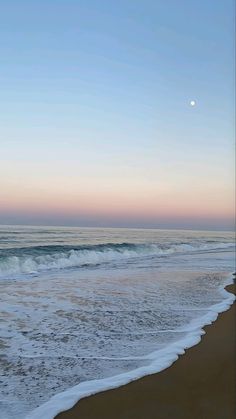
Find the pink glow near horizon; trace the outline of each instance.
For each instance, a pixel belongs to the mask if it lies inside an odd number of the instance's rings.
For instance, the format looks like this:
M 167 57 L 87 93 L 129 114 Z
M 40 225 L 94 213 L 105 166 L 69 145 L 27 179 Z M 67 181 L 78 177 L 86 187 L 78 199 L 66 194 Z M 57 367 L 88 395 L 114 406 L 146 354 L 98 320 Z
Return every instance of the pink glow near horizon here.
M 1 189 L 1 211 L 5 212 L 12 211 L 29 214 L 56 214 L 63 217 L 76 216 L 82 215 L 123 219 L 128 218 L 156 219 L 161 218 L 171 219 L 192 218 L 202 219 L 206 218 L 233 219 L 234 211 L 233 194 L 231 188 L 220 188 L 220 185 L 205 185 L 200 187 L 195 184 L 191 188 L 187 185 L 179 186 L 156 184 L 132 182 L 122 183 L 112 181 L 108 184 L 103 184 L 88 182 L 85 188 L 85 182 L 71 185 L 56 183 L 47 183 L 39 185 L 29 182 L 24 185 L 8 184 L 7 190 Z

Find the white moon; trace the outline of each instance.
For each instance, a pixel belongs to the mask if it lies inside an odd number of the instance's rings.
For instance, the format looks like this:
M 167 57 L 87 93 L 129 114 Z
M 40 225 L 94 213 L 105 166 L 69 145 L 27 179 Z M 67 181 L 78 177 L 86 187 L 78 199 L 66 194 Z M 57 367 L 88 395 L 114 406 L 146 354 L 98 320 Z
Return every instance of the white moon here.
M 192 101 L 191 99 L 190 104 L 192 107 L 196 105 L 196 103 L 193 99 Z

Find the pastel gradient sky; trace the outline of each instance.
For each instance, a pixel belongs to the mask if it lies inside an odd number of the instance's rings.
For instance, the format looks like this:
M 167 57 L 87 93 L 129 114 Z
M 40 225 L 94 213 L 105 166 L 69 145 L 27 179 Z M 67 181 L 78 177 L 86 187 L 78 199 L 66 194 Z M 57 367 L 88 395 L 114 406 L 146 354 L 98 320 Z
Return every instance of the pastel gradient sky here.
M 11 0 L 0 2 L 0 123 L 1 127 L 0 168 L 0 224 L 30 224 L 94 226 L 114 226 L 209 229 L 230 229 L 233 225 L 234 199 L 234 95 L 234 0 L 44 0 L 38 1 Z M 188 105 L 191 99 L 197 100 L 195 108 Z

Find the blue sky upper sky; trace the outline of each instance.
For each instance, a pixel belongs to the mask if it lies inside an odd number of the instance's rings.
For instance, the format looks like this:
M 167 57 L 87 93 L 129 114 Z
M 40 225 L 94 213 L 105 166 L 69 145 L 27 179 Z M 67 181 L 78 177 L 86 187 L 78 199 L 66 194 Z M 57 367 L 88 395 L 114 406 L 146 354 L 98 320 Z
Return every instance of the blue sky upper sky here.
M 86 225 L 125 225 L 166 227 L 227 228 L 232 227 L 233 203 L 234 81 L 234 1 L 230 0 L 120 0 L 59 0 L 23 1 L 10 0 L 0 3 L 0 91 L 1 155 L 0 178 L 1 196 L 0 223 L 48 223 Z M 196 99 L 196 107 L 190 107 L 189 102 Z

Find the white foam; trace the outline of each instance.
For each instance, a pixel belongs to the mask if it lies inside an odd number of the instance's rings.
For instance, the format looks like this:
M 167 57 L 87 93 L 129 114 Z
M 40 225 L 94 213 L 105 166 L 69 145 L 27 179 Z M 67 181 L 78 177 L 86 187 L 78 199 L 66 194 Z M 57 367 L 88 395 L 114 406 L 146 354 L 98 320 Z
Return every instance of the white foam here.
M 133 258 L 136 259 L 142 257 L 154 257 L 164 256 L 181 253 L 191 253 L 201 251 L 210 251 L 220 249 L 230 249 L 234 244 L 230 242 L 226 243 L 214 242 L 216 243 L 193 242 L 191 243 L 173 243 L 163 247 L 158 244 L 134 244 L 124 243 L 120 245 L 113 245 L 107 244 L 102 247 L 96 246 L 85 249 L 82 248 L 63 251 L 59 250 L 47 254 L 31 255 L 30 248 L 22 249 L 22 255 L 3 257 L 0 263 L 0 276 L 4 277 L 19 274 L 29 274 L 64 269 L 81 267 L 87 265 L 93 266 L 105 263 L 121 261 L 126 261 Z
M 187 334 L 184 338 L 170 344 L 165 348 L 154 352 L 144 357 L 152 362 L 148 365 L 142 366 L 131 371 L 107 378 L 87 381 L 81 383 L 69 389 L 54 396 L 48 401 L 27 415 L 26 419 L 53 419 L 57 414 L 74 406 L 79 400 L 83 398 L 99 392 L 119 387 L 144 376 L 159 372 L 165 369 L 178 359 L 179 355 L 184 354 L 186 349 L 191 347 L 200 342 L 201 336 L 205 333 L 202 327 L 215 321 L 219 313 L 226 311 L 235 300 L 235 296 L 227 292 L 222 285 L 221 290 L 223 301 L 210 307 L 207 314 L 199 318 L 192 321 L 189 325 Z M 226 285 L 232 283 L 232 276 L 223 284 Z

